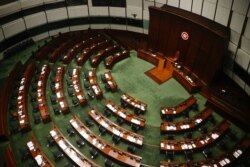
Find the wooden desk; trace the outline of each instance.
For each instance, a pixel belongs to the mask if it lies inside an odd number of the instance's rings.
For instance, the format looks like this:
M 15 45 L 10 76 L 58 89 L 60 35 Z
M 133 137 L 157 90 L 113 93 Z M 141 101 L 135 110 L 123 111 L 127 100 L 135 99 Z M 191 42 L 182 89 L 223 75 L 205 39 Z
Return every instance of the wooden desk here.
M 140 111 L 144 114 L 146 112 L 147 108 L 147 104 L 143 102 L 138 99 L 131 96 L 126 93 L 124 93 L 121 97 L 121 103 L 123 103 L 123 102 L 127 104 L 128 104 L 128 106 L 134 109 L 138 109 Z
M 88 73 L 88 80 L 90 84 L 91 88 L 93 91 L 95 95 L 98 99 L 100 99 L 104 96 L 103 95 L 102 91 L 97 81 L 96 73 L 95 69 L 91 69 L 93 70 L 89 70 Z
M 216 167 L 229 166 L 233 164 L 236 160 L 242 157 L 242 155 L 248 151 L 250 147 L 250 141 L 249 137 L 244 137 L 233 149 L 223 154 L 223 155 L 208 159 L 200 161 L 194 162 L 185 162 L 181 163 L 177 162 L 168 162 L 164 161 L 160 162 L 160 167 L 174 167 L 172 166 L 179 167 L 188 167 L 192 166 L 207 167 Z
M 112 45 L 112 41 L 110 40 L 106 40 L 96 43 L 85 49 L 84 50 L 81 55 L 77 58 L 77 63 L 80 67 L 81 66 L 90 58 L 90 56 L 96 52 L 98 52 L 100 50 L 107 48 L 107 47 Z
M 118 88 L 117 84 L 111 74 L 111 71 L 108 71 L 104 73 L 105 83 L 108 84 L 108 85 L 110 88 L 112 92 L 116 92 Z
M 72 47 L 74 48 L 69 49 L 65 55 L 64 55 L 62 59 L 63 61 L 63 63 L 68 64 L 72 61 L 73 58 L 85 48 L 90 46 L 93 42 L 91 41 L 97 37 L 99 38 L 99 35 L 95 36 L 92 35 L 95 35 L 89 32 L 87 33 L 86 33 L 81 37 L 79 42 Z
M 96 68 L 100 63 L 100 62 L 108 56 L 115 54 L 115 53 L 120 51 L 121 49 L 122 48 L 118 45 L 114 44 L 113 46 L 110 46 L 102 50 L 101 50 L 94 55 L 90 58 L 90 63 L 92 67 Z
M 162 119 L 165 115 L 174 115 L 179 114 L 186 110 L 192 106 L 196 104 L 197 100 L 194 96 L 190 96 L 189 98 L 179 104 L 178 105 L 169 107 L 170 106 L 165 107 L 161 107 L 161 115 Z
M 8 139 L 8 133 L 9 133 L 7 121 L 8 107 L 10 97 L 13 90 L 13 86 L 15 81 L 16 78 L 17 80 L 18 74 L 20 72 L 22 68 L 22 66 L 21 62 L 17 62 L 12 71 L 10 73 L 7 79 L 5 79 L 5 80 L 2 87 L 0 89 L 1 93 L 0 94 L 0 131 L 0 139 Z
M 127 166 L 140 167 L 141 163 L 142 157 L 137 156 L 124 151 L 108 143 L 96 135 L 90 130 L 76 117 L 75 117 L 69 121 L 71 124 L 77 132 L 87 141 L 94 147 L 100 151 L 105 155 L 117 161 L 122 164 Z
M 35 139 L 33 135 L 32 139 L 27 142 L 27 144 L 26 144 L 29 151 L 32 157 L 38 166 L 45 167 L 54 167 L 54 166 L 49 160 L 45 154 L 40 146 Z
M 128 111 L 117 105 L 113 102 L 112 101 L 108 101 L 105 106 L 106 108 L 107 109 L 111 111 L 114 115 L 119 117 L 125 120 L 129 125 L 134 124 L 140 126 L 142 128 L 144 128 L 145 124 L 145 119 L 134 114 Z
M 65 72 L 65 71 L 64 67 L 58 67 L 56 72 L 55 81 L 55 89 L 57 100 L 59 104 L 61 111 L 65 114 L 69 113 L 70 112 L 67 101 L 64 95 L 63 86 L 63 80 Z
M 194 78 L 188 75 L 184 72 L 176 68 L 175 68 L 173 72 L 173 76 L 186 90 L 190 93 L 195 93 L 200 91 L 202 87 L 202 84 L 195 79 L 191 79 Z
M 87 158 L 71 144 L 62 134 L 55 126 L 50 132 L 51 137 L 52 137 L 57 144 L 64 153 L 65 154 L 75 163 L 75 165 L 82 167 L 97 167 L 99 166 L 92 161 Z
M 156 54 L 151 53 L 153 52 L 146 51 L 142 49 L 138 49 L 137 56 L 137 57 L 142 59 L 156 66 L 158 66 L 159 60 L 158 55 Z
M 187 120 L 176 122 L 162 122 L 160 128 L 161 133 L 163 134 L 167 132 L 178 132 L 185 131 L 193 129 L 201 124 L 208 119 L 208 117 L 212 115 L 213 111 L 212 109 L 206 108 L 198 114 L 192 118 Z
M 125 50 L 122 51 L 117 53 L 106 58 L 105 61 L 105 67 L 108 69 L 112 69 L 113 66 L 118 62 L 124 59 L 129 57 L 130 55 L 129 56 L 129 51 Z
M 22 77 L 18 91 L 17 105 L 18 115 L 19 125 L 22 132 L 29 131 L 30 129 L 30 121 L 28 115 L 28 104 L 27 99 L 29 87 L 35 70 L 35 64 L 34 62 L 30 62 L 27 66 Z
M 123 128 L 116 124 L 111 121 L 104 116 L 95 109 L 91 109 L 93 110 L 89 111 L 88 115 L 94 120 L 101 126 L 103 127 L 109 132 L 113 135 L 119 136 L 122 139 L 127 142 L 131 144 L 137 145 L 138 146 L 142 146 L 143 144 L 144 137 L 136 133 L 134 133 L 128 130 Z
M 163 151 L 171 150 L 174 151 L 180 151 L 189 150 L 202 149 L 218 140 L 220 137 L 224 135 L 229 128 L 230 127 L 230 123 L 224 120 L 225 121 L 222 121 L 220 125 L 201 137 L 195 139 L 177 140 L 161 140 L 160 143 L 160 150 Z
M 87 100 L 81 87 L 80 77 L 80 73 L 78 68 L 74 68 L 72 72 L 72 77 L 71 79 L 73 84 L 73 88 L 75 93 L 75 95 L 77 98 L 80 104 L 83 106 L 86 104 L 87 104 Z
M 50 115 L 49 113 L 49 109 L 46 100 L 46 86 L 48 77 L 50 72 L 50 68 L 49 64 L 45 64 L 41 69 L 41 71 L 39 75 L 37 86 L 37 100 L 41 117 L 43 122 L 47 122 L 51 121 Z

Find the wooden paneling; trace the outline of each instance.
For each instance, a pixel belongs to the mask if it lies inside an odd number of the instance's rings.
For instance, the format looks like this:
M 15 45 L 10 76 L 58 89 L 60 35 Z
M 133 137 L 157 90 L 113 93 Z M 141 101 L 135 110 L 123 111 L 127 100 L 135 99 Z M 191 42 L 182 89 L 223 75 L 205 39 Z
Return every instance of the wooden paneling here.
M 214 76 L 220 65 L 229 37 L 229 32 L 227 28 L 203 17 L 187 11 L 173 7 L 167 6 L 161 8 L 153 7 L 149 7 L 150 15 L 149 35 L 148 48 L 158 52 L 163 52 L 166 56 L 170 56 L 176 53 L 176 51 L 180 51 L 180 56 L 179 61 L 183 64 L 185 68 L 193 72 L 193 75 L 199 77 L 204 84 L 210 84 L 213 80 Z M 184 40 L 181 36 L 182 32 L 187 32 L 189 36 L 188 40 Z

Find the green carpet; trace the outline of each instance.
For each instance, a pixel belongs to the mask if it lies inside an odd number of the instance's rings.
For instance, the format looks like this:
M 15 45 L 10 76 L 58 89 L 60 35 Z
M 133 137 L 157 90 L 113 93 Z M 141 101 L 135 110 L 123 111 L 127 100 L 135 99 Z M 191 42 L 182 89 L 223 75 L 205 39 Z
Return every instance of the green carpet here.
M 88 98 L 88 105 L 83 107 L 79 106 L 73 106 L 72 101 L 72 97 L 68 96 L 66 79 L 68 79 L 68 68 L 77 66 L 74 59 L 67 67 L 59 61 L 53 64 L 51 62 L 51 67 L 64 66 L 66 70 L 64 78 L 64 92 L 67 100 L 70 106 L 71 114 L 65 115 L 55 115 L 49 98 L 52 93 L 50 90 L 50 79 L 48 79 L 46 92 L 47 94 L 47 103 L 49 106 L 52 122 L 45 124 L 34 124 L 33 115 L 38 113 L 33 113 L 31 103 L 29 103 L 29 115 L 32 125 L 32 131 L 24 134 L 19 133 L 11 136 L 10 138 L 10 142 L 13 147 L 16 158 L 19 166 L 27 167 L 32 162 L 31 160 L 21 161 L 19 149 L 23 148 L 25 144 L 32 134 L 33 133 L 46 154 L 52 162 L 61 167 L 65 166 L 69 161 L 65 156 L 61 161 L 55 162 L 52 152 L 60 149 L 55 146 L 51 147 L 47 147 L 47 137 L 49 134 L 49 130 L 54 126 L 58 127 L 69 141 L 77 148 L 76 141 L 80 137 L 77 135 L 69 137 L 66 130 L 69 126 L 69 121 L 72 117 L 72 114 L 78 116 L 83 123 L 88 116 L 88 112 L 93 107 L 103 114 L 106 100 L 112 100 L 119 104 L 120 102 L 120 96 L 125 92 L 134 97 L 135 97 L 148 104 L 147 112 L 143 116 L 146 120 L 146 125 L 144 129 L 138 132 L 145 137 L 143 148 L 137 150 L 136 154 L 143 157 L 142 164 L 153 166 L 159 166 L 159 162 L 167 160 L 164 154 L 160 154 L 159 145 L 160 140 L 166 138 L 166 136 L 160 134 L 160 124 L 162 121 L 160 117 L 160 108 L 163 106 L 173 106 L 188 98 L 190 95 L 175 79 L 171 79 L 163 84 L 159 85 L 143 73 L 153 67 L 153 65 L 149 63 L 137 58 L 135 51 L 131 51 L 130 57 L 116 64 L 112 70 L 112 74 L 117 83 L 119 88 L 117 92 L 113 93 L 105 91 L 103 82 L 101 82 L 100 75 L 107 71 L 102 62 L 97 69 L 98 81 L 104 93 L 104 98 L 100 100 Z M 36 50 L 37 43 L 35 46 L 29 48 L 10 59 L 1 63 L 0 79 L 6 77 L 11 70 L 11 69 L 18 60 L 26 61 L 31 54 L 32 50 Z M 199 111 L 205 108 L 206 99 L 199 94 L 194 94 L 198 101 L 198 107 Z M 83 154 L 90 158 L 89 150 L 90 146 L 86 141 L 86 145 L 82 148 L 78 148 Z M 106 158 L 106 157 L 100 154 L 94 161 L 102 167 Z M 175 153 L 175 161 L 181 162 L 185 161 L 185 157 L 184 153 Z M 246 133 L 236 126 L 232 124 L 232 128 L 236 131 L 240 139 Z M 200 151 L 194 151 L 194 160 L 201 160 L 205 158 Z M 101 137 L 112 145 L 113 143 L 111 134 L 107 134 Z M 120 142 L 117 146 L 125 151 L 128 147 L 128 143 Z M 82 73 L 91 68 L 88 61 L 81 68 Z M 98 125 L 96 125 L 90 128 L 94 134 L 99 135 Z M 214 154 L 219 155 L 223 153 L 214 145 L 212 148 Z M 218 124 L 223 118 L 214 112 L 213 114 Z M 175 139 L 183 139 L 183 133 L 175 135 Z M 175 121 L 183 120 L 184 116 L 180 115 L 173 120 Z M 196 115 L 198 111 L 190 110 L 190 117 Z M 87 90 L 83 87 L 83 76 L 81 76 L 82 87 L 86 95 Z M 193 135 L 196 137 L 202 135 L 196 130 Z M 116 123 L 116 118 L 112 115 L 109 119 Z M 231 149 L 237 141 L 228 143 Z M 214 127 L 208 123 L 205 123 L 209 130 Z M 131 130 L 130 126 L 123 124 L 122 127 Z M 5 142 L 1 148 L 2 151 L 7 142 Z M 43 61 L 42 64 L 48 61 Z M 30 90 L 30 94 L 32 94 L 31 89 Z M 115 166 L 120 166 L 116 164 Z

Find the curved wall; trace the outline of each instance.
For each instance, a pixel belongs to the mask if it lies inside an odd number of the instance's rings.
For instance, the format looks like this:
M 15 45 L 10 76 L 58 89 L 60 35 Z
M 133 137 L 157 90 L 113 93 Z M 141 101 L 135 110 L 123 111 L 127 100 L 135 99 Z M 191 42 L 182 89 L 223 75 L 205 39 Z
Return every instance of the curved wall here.
M 224 59 L 224 72 L 230 77 L 250 95 L 250 16 L 249 5 L 250 0 L 126 0 L 126 7 L 96 7 L 92 5 L 92 1 L 88 0 L 88 4 L 79 3 L 71 5 L 67 3 L 68 0 L 19 0 L 8 4 L 0 6 L 0 53 L 6 49 L 27 38 L 32 38 L 36 41 L 56 34 L 59 32 L 65 32 L 86 29 L 90 27 L 94 29 L 101 29 L 106 28 L 132 31 L 147 34 L 149 18 L 148 6 L 161 6 L 164 4 L 181 8 L 203 16 L 221 24 L 227 26 L 231 29 L 231 36 L 228 49 L 228 53 Z M 72 1 L 77 1 L 77 0 L 69 0 Z

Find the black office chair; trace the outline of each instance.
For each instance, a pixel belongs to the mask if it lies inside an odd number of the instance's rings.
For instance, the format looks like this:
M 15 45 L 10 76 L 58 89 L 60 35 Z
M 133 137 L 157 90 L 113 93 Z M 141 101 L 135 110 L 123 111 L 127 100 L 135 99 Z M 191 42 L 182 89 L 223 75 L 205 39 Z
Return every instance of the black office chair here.
M 173 161 L 174 159 L 174 151 L 172 150 L 168 150 L 166 151 L 165 152 L 166 156 L 168 160 L 169 161 Z
M 192 132 L 188 132 L 187 133 L 186 132 L 184 136 L 186 137 L 184 138 L 191 139 L 192 139 Z
M 120 117 L 118 117 L 117 120 L 118 124 L 121 125 L 124 123 L 124 119 Z
M 75 95 L 74 91 L 72 87 L 68 87 L 68 90 L 67 88 L 69 96 L 72 97 Z
M 120 142 L 120 137 L 116 135 L 112 135 L 112 139 L 116 145 L 117 144 Z
M 127 147 L 127 151 L 133 154 L 136 152 L 136 147 L 132 145 L 130 145 Z
M 21 160 L 24 161 L 26 161 L 30 156 L 30 154 L 28 149 L 25 145 L 25 147 L 19 149 L 19 152 L 21 156 Z
M 131 124 L 131 129 L 135 132 L 139 131 L 140 129 L 141 128 L 137 125 L 133 124 Z
M 174 140 L 175 136 L 174 134 L 168 134 L 167 136 L 167 140 Z
M 55 142 L 52 136 L 50 135 L 48 135 L 47 138 L 47 147 L 50 147 L 55 145 Z
M 55 160 L 56 161 L 57 161 L 61 160 L 64 156 L 64 154 L 60 151 L 59 150 L 52 152 Z
M 105 159 L 105 167 L 113 167 L 114 165 L 114 164 L 111 160 Z
M 185 150 L 185 152 L 184 150 L 185 156 L 187 160 L 188 161 L 192 161 L 193 159 L 193 154 L 192 150 Z
M 101 126 L 99 126 L 100 135 L 105 135 L 107 130 L 103 127 Z
M 206 159 L 207 158 L 211 158 L 212 156 L 212 152 L 210 148 L 205 148 L 202 152 Z
M 57 100 L 56 96 L 52 95 L 50 96 L 50 100 L 52 104 L 53 105 L 57 104 Z
M 85 145 L 85 143 L 83 139 L 80 138 L 76 140 L 77 145 L 79 148 Z
M 96 158 L 98 154 L 97 150 L 92 147 L 90 149 L 91 158 L 93 159 Z
M 74 106 L 78 106 L 79 104 L 79 99 L 78 101 L 77 97 L 73 97 L 72 100 L 72 102 Z
M 58 106 L 59 105 L 55 105 L 54 107 L 53 105 L 53 110 L 55 115 L 59 115 L 60 114 L 60 110 Z
M 67 132 L 69 136 L 73 136 L 75 134 L 75 130 L 73 128 L 69 126 L 67 129 Z
M 94 125 L 93 121 L 88 118 L 86 118 L 85 121 L 87 127 L 90 127 Z
M 35 125 L 36 124 L 37 124 L 41 123 L 41 119 L 40 114 L 41 113 L 37 114 L 34 113 L 33 116 Z
M 109 109 L 105 108 L 104 111 L 105 116 L 107 117 L 111 116 L 112 113 Z

